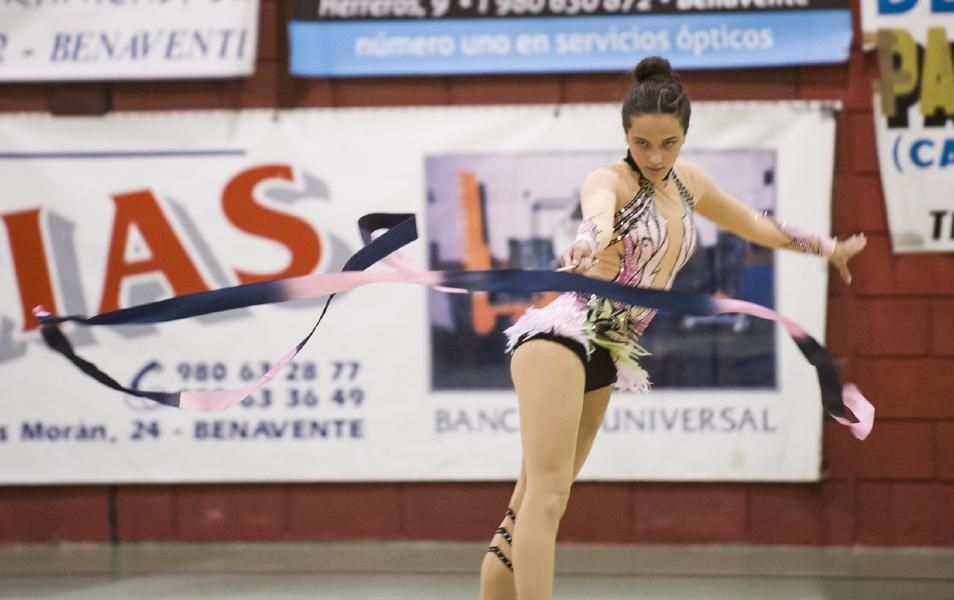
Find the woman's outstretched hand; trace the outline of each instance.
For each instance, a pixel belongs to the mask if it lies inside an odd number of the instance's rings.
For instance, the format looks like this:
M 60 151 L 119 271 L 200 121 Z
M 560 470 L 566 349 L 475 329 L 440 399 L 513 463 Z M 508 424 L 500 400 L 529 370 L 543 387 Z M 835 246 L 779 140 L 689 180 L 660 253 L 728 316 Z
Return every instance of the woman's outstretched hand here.
M 565 251 L 561 257 L 560 261 L 561 267 L 557 270 L 565 271 L 585 273 L 595 264 L 596 260 L 592 247 L 589 243 L 584 240 L 577 240 L 570 248 Z
M 843 240 L 838 240 L 832 253 L 829 259 L 832 264 L 839 272 L 843 281 L 850 285 L 852 278 L 846 263 L 865 248 L 867 241 L 864 234 L 856 234 Z

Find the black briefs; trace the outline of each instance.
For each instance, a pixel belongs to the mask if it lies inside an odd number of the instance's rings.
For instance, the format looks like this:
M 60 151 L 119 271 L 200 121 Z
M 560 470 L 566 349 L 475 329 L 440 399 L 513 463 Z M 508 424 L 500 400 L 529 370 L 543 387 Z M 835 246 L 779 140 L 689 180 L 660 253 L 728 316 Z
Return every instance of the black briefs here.
M 586 349 L 580 342 L 564 336 L 540 332 L 521 337 L 515 346 L 514 350 L 525 342 L 533 340 L 548 340 L 564 346 L 576 354 L 584 365 L 585 383 L 584 391 L 589 392 L 613 384 L 617 379 L 617 372 L 615 364 L 608 350 L 599 346 L 595 346 L 593 351 L 588 357 Z

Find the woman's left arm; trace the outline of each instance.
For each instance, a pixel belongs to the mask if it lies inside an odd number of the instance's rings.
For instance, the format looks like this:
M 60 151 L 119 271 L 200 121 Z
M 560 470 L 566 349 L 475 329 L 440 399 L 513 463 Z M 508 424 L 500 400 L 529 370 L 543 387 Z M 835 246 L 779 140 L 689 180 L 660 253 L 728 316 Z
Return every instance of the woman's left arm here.
M 848 261 L 865 247 L 866 239 L 863 234 L 857 234 L 843 240 L 839 240 L 803 232 L 792 226 L 778 220 L 772 215 L 753 210 L 737 199 L 726 193 L 708 180 L 701 194 L 697 195 L 695 209 L 700 215 L 710 220 L 719 226 L 745 239 L 762 246 L 778 249 L 785 249 L 825 257 L 836 267 L 845 283 L 851 283 L 851 276 L 847 266 Z

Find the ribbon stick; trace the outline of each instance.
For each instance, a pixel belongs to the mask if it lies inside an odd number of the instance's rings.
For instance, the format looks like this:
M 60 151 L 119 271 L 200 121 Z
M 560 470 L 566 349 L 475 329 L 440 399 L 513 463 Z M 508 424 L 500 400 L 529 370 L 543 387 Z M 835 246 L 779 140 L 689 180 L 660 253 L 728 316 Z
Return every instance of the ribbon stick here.
M 852 384 L 842 388 L 830 354 L 797 324 L 769 308 L 742 300 L 719 299 L 703 294 L 629 287 L 568 272 L 502 270 L 453 272 L 423 270 L 402 259 L 397 251 L 418 238 L 414 214 L 371 213 L 360 218 L 358 224 L 365 245 L 349 258 L 341 272 L 318 274 L 242 285 L 162 300 L 87 317 L 78 315 L 56 316 L 39 307 L 33 310 L 41 324 L 43 338 L 52 349 L 65 357 L 86 374 L 115 390 L 185 410 L 214 411 L 228 409 L 265 384 L 297 355 L 314 334 L 325 315 L 335 294 L 373 283 L 402 283 L 420 285 L 451 293 L 466 291 L 526 293 L 550 291 L 592 294 L 629 305 L 660 309 L 683 314 L 708 315 L 736 312 L 779 322 L 792 337 L 801 352 L 817 371 L 824 409 L 840 423 L 847 425 L 854 436 L 864 440 L 873 426 L 874 408 Z M 316 322 L 306 336 L 257 380 L 237 389 L 193 390 L 170 392 L 134 390 L 120 384 L 94 364 L 77 355 L 58 327 L 62 322 L 75 322 L 90 326 L 155 323 L 187 318 L 239 308 L 323 296 L 328 297 Z M 366 268 L 377 263 L 389 264 L 399 270 L 367 272 Z

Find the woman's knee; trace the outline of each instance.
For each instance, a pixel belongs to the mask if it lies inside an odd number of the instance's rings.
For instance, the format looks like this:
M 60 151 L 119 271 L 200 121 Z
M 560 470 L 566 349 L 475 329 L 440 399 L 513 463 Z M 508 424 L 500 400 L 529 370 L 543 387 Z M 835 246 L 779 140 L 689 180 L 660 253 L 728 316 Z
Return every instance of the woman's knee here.
M 547 520 L 556 523 L 561 519 L 566 509 L 572 484 L 571 480 L 562 478 L 558 480 L 542 482 L 536 485 L 531 481 L 528 485 L 523 507 L 524 511 L 528 509 L 541 512 Z

